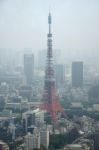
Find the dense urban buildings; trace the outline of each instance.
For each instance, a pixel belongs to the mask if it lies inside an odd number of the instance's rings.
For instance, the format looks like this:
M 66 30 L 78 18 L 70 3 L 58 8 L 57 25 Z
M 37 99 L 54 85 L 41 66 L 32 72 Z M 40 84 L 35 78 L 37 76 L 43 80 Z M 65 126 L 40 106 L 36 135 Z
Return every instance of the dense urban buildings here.
M 52 47 L 52 37 L 51 26 L 52 20 L 50 12 L 48 18 L 49 31 L 47 37 L 47 50 L 40 51 L 37 57 L 40 58 L 35 60 L 35 68 L 34 65 L 34 53 L 32 53 L 32 48 L 25 48 L 23 51 L 19 50 L 15 54 L 13 50 L 6 49 L 6 54 L 4 53 L 4 49 L 0 49 L 1 50 L 0 61 L 0 150 L 99 150 L 99 71 L 96 66 L 89 63 L 91 62 L 86 63 L 81 56 L 78 60 L 82 61 L 75 61 L 74 57 L 72 57 L 70 51 L 69 51 L 67 56 L 68 60 L 64 59 L 64 64 L 60 57 L 61 55 L 61 51 L 57 49 L 54 50 Z M 13 54 L 10 58 L 10 51 Z M 31 52 L 26 54 L 26 51 Z M 72 66 L 70 65 L 72 60 Z M 31 44 L 35 44 L 34 42 Z M 79 48 L 77 51 L 79 52 Z M 4 62 L 4 58 L 6 59 Z
M 38 109 L 35 110 L 27 111 L 22 114 L 22 119 L 24 132 L 25 130 L 26 134 L 31 127 L 32 130 L 32 126 L 35 125 L 35 126 L 39 124 L 37 123 L 44 123 L 44 111 L 41 111 Z

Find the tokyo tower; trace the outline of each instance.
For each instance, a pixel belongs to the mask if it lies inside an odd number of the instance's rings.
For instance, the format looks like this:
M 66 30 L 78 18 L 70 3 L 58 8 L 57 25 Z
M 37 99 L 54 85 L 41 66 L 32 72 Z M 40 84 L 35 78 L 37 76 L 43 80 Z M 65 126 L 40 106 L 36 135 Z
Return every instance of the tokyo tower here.
M 49 114 L 50 112 L 50 115 L 53 121 L 55 122 L 57 120 L 57 116 L 58 112 L 62 112 L 63 110 L 58 100 L 59 100 L 59 96 L 57 94 L 55 84 L 55 79 L 54 68 L 53 61 L 52 40 L 51 25 L 52 22 L 51 13 L 49 13 L 48 20 L 49 29 L 49 33 L 47 35 L 47 59 L 45 71 L 44 89 L 44 91 L 42 101 L 43 102 L 42 106 L 41 106 L 43 110 L 46 110 Z

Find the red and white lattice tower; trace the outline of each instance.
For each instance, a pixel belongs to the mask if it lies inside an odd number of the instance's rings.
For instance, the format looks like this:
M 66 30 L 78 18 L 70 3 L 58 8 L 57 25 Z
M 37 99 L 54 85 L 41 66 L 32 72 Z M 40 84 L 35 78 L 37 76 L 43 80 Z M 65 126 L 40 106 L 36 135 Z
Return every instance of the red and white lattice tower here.
M 59 98 L 56 92 L 55 81 L 54 69 L 53 62 L 52 46 L 52 40 L 51 25 L 52 20 L 51 19 L 51 15 L 49 12 L 48 20 L 49 28 L 49 32 L 47 36 L 47 61 L 45 71 L 45 75 L 44 88 L 44 92 L 42 100 L 43 103 L 41 107 L 43 108 L 41 109 L 48 111 L 46 112 L 50 113 L 52 120 L 55 121 L 57 120 L 57 114 L 58 112 L 62 112 L 63 110 L 58 100 L 59 100 Z

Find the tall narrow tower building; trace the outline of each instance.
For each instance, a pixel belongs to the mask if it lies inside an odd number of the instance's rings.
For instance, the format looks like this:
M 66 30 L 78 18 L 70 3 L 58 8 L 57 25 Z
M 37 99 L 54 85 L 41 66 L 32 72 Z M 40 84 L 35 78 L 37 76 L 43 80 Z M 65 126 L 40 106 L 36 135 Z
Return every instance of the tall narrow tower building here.
M 34 55 L 32 54 L 24 54 L 24 72 L 26 80 L 26 83 L 29 85 L 33 83 L 34 69 Z
M 72 86 L 78 88 L 79 87 L 83 87 L 83 62 L 79 61 L 74 61 L 76 62 L 72 62 Z
M 50 12 L 48 18 L 49 32 L 47 36 L 47 59 L 45 71 L 45 75 L 44 88 L 44 92 L 42 102 L 43 100 L 43 104 L 42 108 L 48 112 L 49 113 L 50 113 L 52 119 L 54 122 L 57 118 L 57 114 L 56 116 L 57 113 L 62 111 L 62 109 L 60 105 L 58 99 L 59 101 L 59 98 L 56 92 L 55 81 L 55 77 L 54 70 L 53 61 L 52 40 L 51 25 L 52 21 L 51 16 Z

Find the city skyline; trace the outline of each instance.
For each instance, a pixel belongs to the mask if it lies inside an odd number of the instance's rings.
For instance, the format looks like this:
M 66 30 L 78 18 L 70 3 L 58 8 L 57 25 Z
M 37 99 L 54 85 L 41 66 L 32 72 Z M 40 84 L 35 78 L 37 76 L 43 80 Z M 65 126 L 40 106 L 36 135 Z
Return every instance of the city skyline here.
M 24 149 L 31 150 L 35 149 L 42 150 L 53 150 L 51 149 L 60 150 L 78 149 L 89 150 L 99 150 L 99 141 L 98 143 L 99 135 L 99 64 L 98 53 L 99 45 L 98 41 L 99 37 L 99 19 L 98 21 L 99 14 L 99 10 L 98 8 L 99 4 L 98 0 L 85 0 L 81 1 L 77 0 L 26 0 L 0 0 L 0 150 L 4 150 L 5 148 L 8 150 L 18 149 L 22 150 Z
M 98 18 L 99 14 L 99 2 L 96 0 L 85 0 L 81 2 L 82 1 L 76 0 L 68 0 L 58 1 L 54 0 L 54 1 L 43 0 L 39 1 L 37 0 L 36 2 L 31 0 L 27 1 L 26 0 L 22 1 L 16 0 L 14 2 L 11 0 L 5 0 L 3 1 L 1 0 L 0 3 L 0 48 L 10 48 L 15 49 L 22 50 L 25 48 L 32 48 L 34 53 L 38 52 L 38 50 L 42 49 L 46 49 L 47 46 L 46 41 L 47 26 L 46 21 L 47 15 L 50 7 L 53 18 L 52 30 L 53 32 L 53 48 L 56 49 L 61 49 L 62 53 L 67 55 L 69 54 L 73 55 L 74 58 L 79 59 L 84 59 L 82 58 L 89 54 L 92 55 L 89 57 L 95 58 L 98 54 L 99 45 L 98 40 L 99 36 L 99 32 L 98 28 L 99 24 Z

